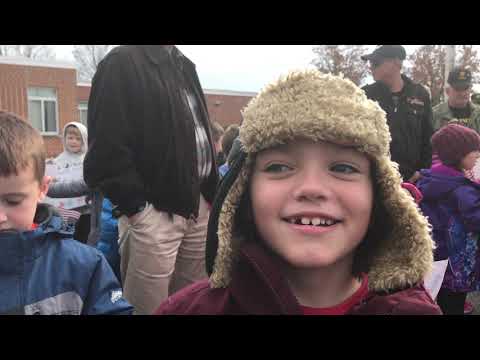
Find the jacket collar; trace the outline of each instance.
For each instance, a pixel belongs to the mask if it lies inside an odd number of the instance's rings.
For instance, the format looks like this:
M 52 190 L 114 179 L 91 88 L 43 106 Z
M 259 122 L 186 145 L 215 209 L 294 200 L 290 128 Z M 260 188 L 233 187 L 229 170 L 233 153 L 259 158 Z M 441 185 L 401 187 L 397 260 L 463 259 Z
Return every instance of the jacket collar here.
M 380 94 L 384 96 L 389 95 L 392 93 L 389 88 L 386 84 L 380 81 L 376 81 L 376 82 L 372 84 L 373 89 L 380 95 Z M 401 77 L 404 82 L 404 86 L 402 90 L 402 95 L 405 96 L 411 96 L 413 81 L 405 75 L 401 73 Z
M 440 164 L 433 165 L 431 168 L 431 173 L 433 174 L 437 174 L 454 177 L 464 177 L 464 174 L 460 171 L 453 167 L 445 165 L 442 163 L 438 163 Z
M 291 290 L 283 274 L 281 261 L 262 245 L 252 242 L 247 242 L 242 247 L 240 251 L 241 256 L 232 277 L 229 288 L 235 301 L 241 308 L 243 313 L 251 314 L 276 315 L 284 314 L 291 315 L 302 315 L 300 305 Z M 438 313 L 435 303 L 429 297 L 423 285 L 419 283 L 414 286 L 389 293 L 382 294 L 370 291 L 364 299 L 353 307 L 348 314 L 352 315 L 371 314 L 369 315 L 401 313 L 411 314 L 420 313 L 428 308 L 430 313 Z
M 158 65 L 165 61 L 168 61 L 170 57 L 170 54 L 168 50 L 166 50 L 164 46 L 160 45 L 138 45 L 139 49 L 145 53 L 150 61 Z M 171 50 L 173 54 L 173 51 L 175 48 Z
M 150 61 L 157 65 L 160 65 L 170 61 L 175 63 L 182 67 L 186 64 L 191 67 L 195 67 L 194 63 L 189 60 L 176 46 L 172 47 L 171 51 L 166 49 L 163 45 L 139 45 L 140 49 L 144 51 Z
M 298 302 L 290 289 L 282 271 L 281 261 L 263 246 L 253 242 L 247 242 L 242 247 L 240 251 L 241 255 L 235 271 L 232 276 L 232 280 L 230 284 L 231 293 L 240 307 L 248 314 L 285 314 L 298 315 L 302 313 Z
M 54 233 L 58 234 L 60 238 L 71 238 L 73 233 L 73 226 L 66 224 L 58 213 L 49 205 L 43 204 L 39 204 L 35 216 L 35 223 L 39 224 L 35 230 L 23 231 L 12 230 L 0 231 L 0 273 L 6 272 L 7 273 L 19 270 L 18 266 L 23 266 L 23 260 L 32 260 L 41 255 L 43 247 L 45 246 L 47 234 Z
M 436 106 L 436 112 L 440 114 L 444 117 L 450 120 L 454 118 L 453 113 L 452 113 L 448 104 L 448 101 L 444 101 Z M 473 119 L 480 117 L 480 106 L 479 106 L 474 103 L 470 101 L 469 104 L 471 110 L 471 114 L 470 118 Z

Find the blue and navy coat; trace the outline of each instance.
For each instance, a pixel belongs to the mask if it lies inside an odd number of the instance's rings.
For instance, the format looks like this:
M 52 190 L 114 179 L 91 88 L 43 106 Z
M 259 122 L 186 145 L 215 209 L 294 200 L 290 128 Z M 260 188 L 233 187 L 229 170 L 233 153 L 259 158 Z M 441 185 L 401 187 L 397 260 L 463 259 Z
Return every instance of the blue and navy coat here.
M 72 238 L 73 228 L 65 223 L 51 206 L 39 204 L 34 222 L 40 225 L 34 230 L 21 232 L 13 230 L 0 231 L 0 314 L 40 314 L 49 315 L 53 314 L 82 315 L 105 314 L 132 314 L 133 308 L 123 297 L 120 285 L 103 255 L 93 247 L 82 244 Z

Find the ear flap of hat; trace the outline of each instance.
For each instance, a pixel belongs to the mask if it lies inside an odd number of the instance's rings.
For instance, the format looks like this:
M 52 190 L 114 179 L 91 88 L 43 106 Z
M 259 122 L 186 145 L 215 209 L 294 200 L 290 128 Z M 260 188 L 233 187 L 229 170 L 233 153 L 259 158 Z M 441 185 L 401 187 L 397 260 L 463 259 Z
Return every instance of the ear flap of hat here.
M 391 219 L 392 227 L 389 232 L 390 236 L 382 240 L 373 259 L 369 275 L 369 287 L 376 291 L 386 291 L 404 288 L 415 284 L 423 280 L 424 276 L 430 272 L 433 262 L 433 250 L 435 246 L 430 234 L 431 228 L 427 220 L 421 213 L 417 205 L 408 193 L 401 188 L 401 177 L 398 171 L 398 165 L 385 156 L 377 158 L 377 173 L 376 180 L 379 187 L 380 197 Z
M 210 277 L 214 270 L 214 265 L 218 250 L 219 244 L 219 238 L 218 231 L 220 219 L 219 218 L 225 199 L 229 194 L 229 190 L 238 182 L 237 179 L 238 174 L 244 166 L 247 155 L 244 151 L 239 150 L 240 153 L 222 180 L 218 189 L 210 211 L 208 226 L 206 248 L 206 267 L 207 273 Z M 232 227 L 233 225 L 233 217 L 232 219 Z M 222 233 L 226 231 L 224 228 Z

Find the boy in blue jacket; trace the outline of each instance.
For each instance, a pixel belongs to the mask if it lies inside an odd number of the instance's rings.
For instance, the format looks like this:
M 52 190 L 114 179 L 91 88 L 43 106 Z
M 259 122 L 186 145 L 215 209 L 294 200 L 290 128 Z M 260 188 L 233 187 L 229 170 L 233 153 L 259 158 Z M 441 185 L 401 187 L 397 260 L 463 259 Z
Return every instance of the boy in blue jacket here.
M 48 190 L 49 178 L 45 176 L 45 150 L 42 137 L 29 123 L 10 113 L 0 111 L 0 314 L 64 314 L 68 315 L 107 314 L 131 314 L 134 308 L 123 298 L 122 290 L 105 259 L 98 250 L 73 240 L 73 227 L 65 223 L 52 206 L 38 203 L 45 197 Z

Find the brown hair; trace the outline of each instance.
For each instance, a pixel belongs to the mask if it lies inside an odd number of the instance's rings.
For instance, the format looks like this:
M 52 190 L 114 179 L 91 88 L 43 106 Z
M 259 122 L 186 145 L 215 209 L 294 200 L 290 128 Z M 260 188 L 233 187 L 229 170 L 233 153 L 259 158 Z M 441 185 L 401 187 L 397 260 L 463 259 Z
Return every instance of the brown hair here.
M 224 135 L 222 139 L 222 150 L 227 158 L 229 154 L 234 141 L 236 137 L 238 137 L 239 132 L 239 128 L 238 125 L 234 124 L 228 127 L 225 131 Z
M 74 134 L 76 135 L 80 135 L 81 137 L 81 133 L 80 131 L 76 125 L 70 124 L 72 125 L 68 125 L 65 129 L 65 134 L 63 135 L 67 135 L 69 132 Z
M 355 251 L 352 268 L 352 275 L 359 276 L 363 273 L 368 273 L 372 265 L 374 259 L 379 249 L 380 244 L 391 235 L 391 230 L 393 227 L 393 221 L 387 210 L 383 201 L 381 200 L 380 187 L 378 183 L 379 176 L 376 163 L 371 160 L 370 163 L 370 174 L 373 190 L 373 204 L 369 226 L 364 238 Z
M 42 137 L 39 132 L 35 129 L 26 121 L 15 114 L 0 110 L 0 176 L 18 175 L 19 171 L 24 169 L 31 165 L 33 165 L 35 179 L 41 182 L 45 172 L 46 151 Z
M 224 134 L 224 130 L 222 126 L 216 122 L 215 121 L 211 121 L 211 125 L 213 141 L 216 142 L 218 142 L 223 134 Z

